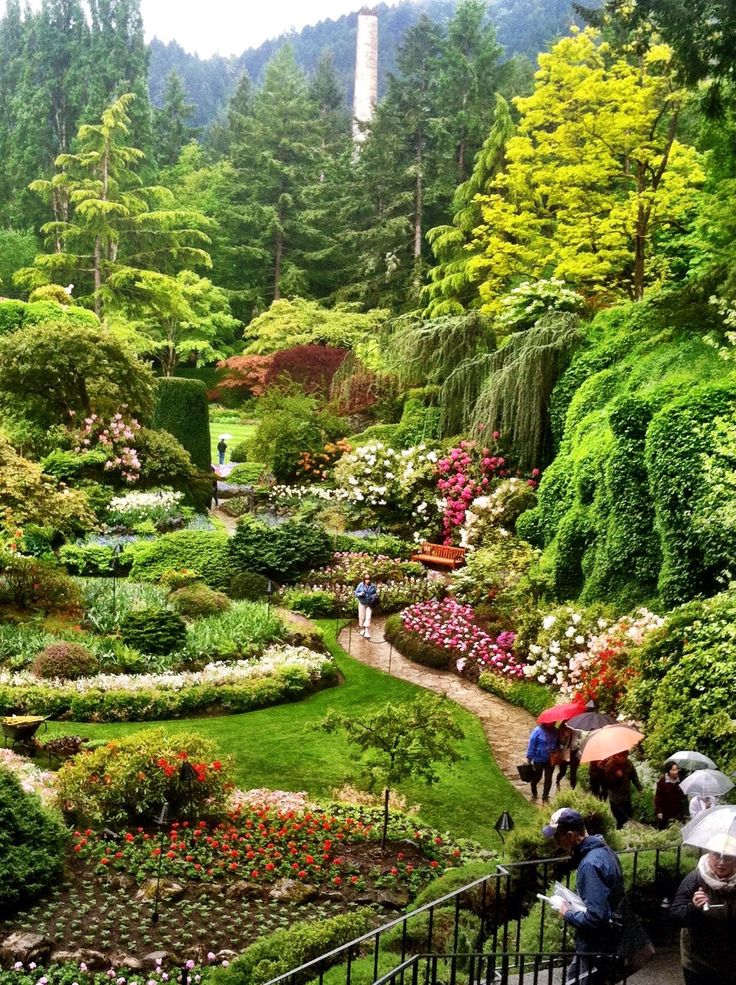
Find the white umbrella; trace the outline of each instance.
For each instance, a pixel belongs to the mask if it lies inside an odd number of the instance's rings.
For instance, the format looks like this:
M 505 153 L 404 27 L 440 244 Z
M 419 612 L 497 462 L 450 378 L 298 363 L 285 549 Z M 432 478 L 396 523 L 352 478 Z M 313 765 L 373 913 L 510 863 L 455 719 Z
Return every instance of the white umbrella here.
M 682 840 L 684 844 L 720 854 L 736 856 L 736 805 L 718 805 L 700 813 L 682 828 Z
M 232 438 L 232 434 L 228 433 L 224 433 L 219 435 L 219 440 L 228 440 Z
M 691 771 L 695 771 L 703 769 L 717 769 L 716 763 L 706 756 L 696 751 L 688 750 L 680 750 L 671 755 L 666 757 L 665 762 L 673 762 L 682 768 Z
M 680 783 L 680 789 L 690 797 L 695 795 L 719 797 L 731 790 L 734 786 L 733 780 L 719 770 L 703 769 L 694 772 Z

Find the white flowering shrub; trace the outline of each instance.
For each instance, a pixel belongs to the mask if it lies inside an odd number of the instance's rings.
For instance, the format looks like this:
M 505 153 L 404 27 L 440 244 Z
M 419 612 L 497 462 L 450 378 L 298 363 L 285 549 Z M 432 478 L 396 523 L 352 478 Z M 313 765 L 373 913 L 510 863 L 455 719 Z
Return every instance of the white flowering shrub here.
M 167 489 L 161 489 L 142 492 L 132 492 L 113 498 L 108 507 L 106 521 L 109 526 L 132 528 L 141 523 L 149 521 L 155 524 L 170 520 L 181 514 L 181 501 L 184 494 Z
M 372 442 L 342 456 L 335 469 L 335 487 L 348 495 L 348 500 L 371 519 L 379 522 L 408 525 L 420 539 L 427 532 L 438 528 L 440 504 L 435 487 L 438 453 L 423 444 L 398 451 L 379 442 Z
M 473 500 L 465 514 L 465 519 L 460 531 L 460 545 L 470 550 L 485 546 L 488 541 L 495 541 L 499 535 L 512 533 L 519 515 L 536 504 L 536 493 L 527 480 L 517 477 L 511 477 L 501 481 L 498 486 L 489 493 Z
M 599 633 L 610 625 L 609 621 L 599 612 L 563 604 L 544 615 L 541 629 L 535 641 L 528 648 L 524 672 L 527 677 L 547 686 L 561 689 L 568 683 L 570 663 L 576 657 L 587 652 L 589 641 L 597 631 Z

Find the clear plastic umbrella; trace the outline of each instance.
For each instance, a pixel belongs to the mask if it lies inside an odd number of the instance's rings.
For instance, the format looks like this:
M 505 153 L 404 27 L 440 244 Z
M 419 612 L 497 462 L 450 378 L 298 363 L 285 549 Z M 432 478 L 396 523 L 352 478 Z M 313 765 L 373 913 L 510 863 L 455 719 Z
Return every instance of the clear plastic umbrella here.
M 734 786 L 733 781 L 725 774 L 718 770 L 702 769 L 694 772 L 680 783 L 680 789 L 690 797 L 696 795 L 704 796 L 719 797 L 731 790 Z
M 228 440 L 232 438 L 232 434 L 228 433 L 223 433 L 219 435 L 219 440 Z
M 707 851 L 727 855 L 736 856 L 736 805 L 719 805 L 701 812 L 682 828 L 682 843 Z
M 673 762 L 682 768 L 690 771 L 694 771 L 704 769 L 717 769 L 716 763 L 708 757 L 696 751 L 688 750 L 682 750 L 674 753 L 666 758 L 665 762 Z

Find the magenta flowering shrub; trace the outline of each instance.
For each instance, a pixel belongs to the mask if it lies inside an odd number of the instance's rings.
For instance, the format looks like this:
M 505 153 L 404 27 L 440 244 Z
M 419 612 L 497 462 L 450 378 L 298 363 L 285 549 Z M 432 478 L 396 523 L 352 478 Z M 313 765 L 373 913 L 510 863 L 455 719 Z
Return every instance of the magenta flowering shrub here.
M 108 459 L 103 467 L 109 471 L 119 471 L 123 479 L 130 484 L 136 482 L 140 475 L 141 465 L 134 445 L 135 437 L 141 426 L 135 418 L 126 419 L 121 412 L 117 412 L 107 422 L 96 414 L 92 414 L 84 420 L 84 424 L 79 435 L 79 442 L 76 451 L 88 451 L 96 448 L 108 452 Z
M 444 501 L 443 522 L 444 543 L 451 544 L 455 534 L 464 524 L 466 511 L 476 498 L 488 492 L 490 485 L 509 475 L 506 459 L 494 449 L 483 447 L 472 441 L 461 441 L 457 447 L 451 449 L 437 463 L 438 482 L 437 488 Z M 501 435 L 495 431 L 492 436 L 495 443 Z
M 464 676 L 475 676 L 482 670 L 490 670 L 517 678 L 524 678 L 523 666 L 517 659 L 513 651 L 516 635 L 509 631 L 502 632 L 494 638 L 479 623 L 471 606 L 462 604 L 449 597 L 439 601 L 427 601 L 414 604 L 401 612 L 400 617 L 404 630 L 417 635 L 421 641 L 439 649 L 446 650 L 457 672 Z

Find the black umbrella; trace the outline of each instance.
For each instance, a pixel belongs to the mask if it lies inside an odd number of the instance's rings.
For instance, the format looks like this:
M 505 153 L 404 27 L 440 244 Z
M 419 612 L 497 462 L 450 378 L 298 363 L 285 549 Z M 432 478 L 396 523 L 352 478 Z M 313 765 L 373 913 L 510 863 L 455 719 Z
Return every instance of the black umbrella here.
M 608 725 L 615 724 L 616 720 L 612 717 L 594 710 L 586 711 L 569 719 L 566 724 L 570 727 L 574 729 L 588 732 L 596 730 Z

